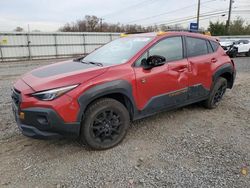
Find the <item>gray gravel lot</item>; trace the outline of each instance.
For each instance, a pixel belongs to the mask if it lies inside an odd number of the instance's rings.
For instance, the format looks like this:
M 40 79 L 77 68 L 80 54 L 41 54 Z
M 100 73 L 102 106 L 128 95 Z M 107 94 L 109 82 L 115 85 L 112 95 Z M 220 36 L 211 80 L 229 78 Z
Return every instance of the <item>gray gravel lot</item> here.
M 50 64 L 52 60 L 0 63 L 0 142 L 1 146 L 0 153 L 0 187 L 227 187 L 250 187 L 250 175 L 241 174 L 242 167 L 250 170 L 250 58 L 240 57 L 235 59 L 237 70 L 237 78 L 233 90 L 228 90 L 220 106 L 213 110 L 207 110 L 196 104 L 185 107 L 174 111 L 162 113 L 133 123 L 124 141 L 115 148 L 104 151 L 91 151 L 79 145 L 76 141 L 63 139 L 57 140 L 35 140 L 21 135 L 13 119 L 10 104 L 10 95 L 13 82 L 22 74 L 39 66 Z

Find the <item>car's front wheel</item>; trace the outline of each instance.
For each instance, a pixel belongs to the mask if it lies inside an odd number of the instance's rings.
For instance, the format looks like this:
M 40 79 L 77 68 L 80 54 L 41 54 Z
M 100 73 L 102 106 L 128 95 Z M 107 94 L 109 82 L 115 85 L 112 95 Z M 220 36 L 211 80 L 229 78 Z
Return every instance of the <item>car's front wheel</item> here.
M 231 52 L 229 56 L 231 57 L 229 58 L 236 58 L 237 56 L 237 51 L 236 50 L 232 52 Z
M 207 108 L 212 109 L 218 106 L 218 105 L 221 101 L 226 91 L 227 87 L 227 80 L 225 78 L 219 77 L 214 84 L 212 89 L 207 100 L 204 101 L 204 106 Z
M 109 98 L 104 98 L 96 101 L 88 107 L 84 116 L 81 129 L 80 141 L 86 143 L 90 147 L 94 149 L 98 149 L 98 150 L 111 148 L 115 146 L 121 142 L 125 136 L 127 132 L 129 126 L 130 120 L 129 114 L 127 110 L 123 104 L 116 100 Z

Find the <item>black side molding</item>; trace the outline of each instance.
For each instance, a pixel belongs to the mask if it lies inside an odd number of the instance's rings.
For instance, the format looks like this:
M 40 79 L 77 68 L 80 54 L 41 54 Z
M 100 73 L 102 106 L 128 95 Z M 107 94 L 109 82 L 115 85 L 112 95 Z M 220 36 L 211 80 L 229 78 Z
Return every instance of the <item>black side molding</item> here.
M 220 67 L 216 71 L 213 76 L 213 82 L 218 79 L 218 77 L 222 76 L 226 78 L 228 82 L 228 88 L 232 88 L 233 86 L 236 74 L 236 72 L 233 67 L 233 65 L 228 63 L 229 64 L 225 64 Z

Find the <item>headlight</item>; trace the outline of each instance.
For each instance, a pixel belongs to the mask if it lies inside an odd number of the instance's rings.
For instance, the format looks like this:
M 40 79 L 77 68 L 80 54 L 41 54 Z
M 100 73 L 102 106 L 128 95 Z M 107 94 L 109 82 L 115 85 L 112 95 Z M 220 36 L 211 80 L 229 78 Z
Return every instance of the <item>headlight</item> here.
M 49 101 L 54 99 L 58 97 L 75 88 L 80 84 L 69 86 L 53 89 L 45 91 L 38 92 L 31 95 L 33 96 L 40 100 L 47 101 Z

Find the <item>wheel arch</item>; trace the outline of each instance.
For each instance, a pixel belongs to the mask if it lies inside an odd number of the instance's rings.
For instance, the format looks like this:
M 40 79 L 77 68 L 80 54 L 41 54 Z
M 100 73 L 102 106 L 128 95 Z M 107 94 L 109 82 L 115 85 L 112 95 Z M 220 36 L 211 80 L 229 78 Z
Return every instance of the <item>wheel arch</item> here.
M 227 87 L 231 89 L 233 86 L 234 81 L 235 77 L 235 75 L 233 67 L 231 64 L 226 64 L 222 66 L 217 69 L 213 76 L 213 83 L 220 77 L 222 77 L 226 79 L 227 81 L 227 85 L 228 83 Z
M 85 112 L 90 105 L 97 100 L 103 98 L 111 98 L 116 100 L 122 103 L 127 109 L 129 113 L 130 117 L 131 121 L 132 120 L 137 112 L 137 109 L 134 100 L 132 92 L 132 87 L 127 81 L 123 80 L 117 80 L 115 81 L 107 82 L 93 87 L 86 91 L 78 98 L 78 102 L 80 106 L 80 109 L 78 115 L 78 121 L 81 121 L 84 116 Z

